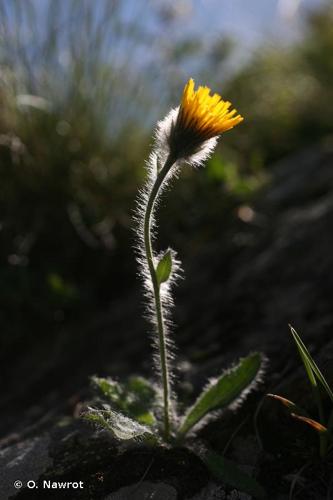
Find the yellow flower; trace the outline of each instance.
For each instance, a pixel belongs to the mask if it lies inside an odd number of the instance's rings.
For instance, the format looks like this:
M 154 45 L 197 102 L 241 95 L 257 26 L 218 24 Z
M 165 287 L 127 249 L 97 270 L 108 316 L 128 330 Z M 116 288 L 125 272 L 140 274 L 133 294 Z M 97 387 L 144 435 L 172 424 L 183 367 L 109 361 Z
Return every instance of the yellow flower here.
M 243 117 L 238 114 L 236 110 L 229 111 L 231 103 L 223 100 L 218 94 L 210 95 L 210 89 L 207 87 L 199 86 L 195 92 L 193 79 L 190 79 L 184 89 L 179 115 L 179 121 L 181 126 L 185 128 L 190 128 L 201 134 L 206 139 L 216 136 L 232 128 L 243 120 Z
M 172 150 L 176 152 L 176 156 L 186 156 L 196 153 L 205 142 L 232 128 L 242 121 L 243 117 L 237 113 L 236 109 L 230 110 L 231 103 L 222 99 L 218 94 L 210 95 L 210 89 L 207 87 L 199 86 L 196 91 L 193 79 L 190 79 L 184 89 L 181 103 L 178 114 L 171 131 L 169 143 Z

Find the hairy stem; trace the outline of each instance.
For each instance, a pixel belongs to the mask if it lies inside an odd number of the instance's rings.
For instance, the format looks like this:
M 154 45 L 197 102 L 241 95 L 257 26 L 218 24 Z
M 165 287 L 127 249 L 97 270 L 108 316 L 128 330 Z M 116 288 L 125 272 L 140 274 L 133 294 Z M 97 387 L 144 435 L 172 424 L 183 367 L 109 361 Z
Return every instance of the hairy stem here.
M 144 240 L 145 252 L 153 289 L 154 300 L 156 316 L 158 339 L 160 361 L 161 365 L 161 374 L 163 393 L 164 419 L 164 437 L 166 441 L 169 440 L 170 434 L 170 380 L 168 368 L 166 337 L 166 332 L 163 314 L 163 310 L 160 292 L 160 287 L 157 278 L 153 254 L 152 243 L 151 226 L 155 203 L 162 184 L 175 161 L 170 155 L 164 165 L 158 174 L 150 192 L 145 210 L 144 219 Z

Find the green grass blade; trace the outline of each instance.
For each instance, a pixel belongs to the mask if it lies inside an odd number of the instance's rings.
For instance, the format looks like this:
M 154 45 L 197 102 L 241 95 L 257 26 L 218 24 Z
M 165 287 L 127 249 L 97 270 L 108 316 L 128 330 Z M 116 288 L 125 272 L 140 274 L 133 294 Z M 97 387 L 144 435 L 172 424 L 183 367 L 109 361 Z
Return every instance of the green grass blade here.
M 238 364 L 230 370 L 222 374 L 219 378 L 212 381 L 209 384 L 203 391 L 193 406 L 189 409 L 182 422 L 179 431 L 179 435 L 183 436 L 204 417 L 210 412 L 219 409 L 225 408 L 242 396 L 249 387 L 256 379 L 262 367 L 263 362 L 262 357 L 259 353 L 254 353 L 245 358 L 241 359 Z
M 324 376 L 310 354 L 305 345 L 293 327 L 289 327 L 291 328 L 291 332 L 295 341 L 299 351 L 312 385 L 315 386 L 317 385 L 317 379 L 319 381 L 327 393 L 333 403 L 333 393 L 331 389 Z M 312 376 L 309 376 L 309 371 L 311 372 Z M 315 380 L 315 385 L 313 382 L 313 377 Z
M 332 437 L 333 439 L 333 410 L 332 410 L 329 416 L 327 428 L 328 428 L 328 431 Z
M 317 381 L 313 372 L 311 365 L 304 349 L 304 345 L 297 333 L 290 325 L 291 332 L 295 342 L 301 358 L 305 368 L 307 374 L 311 385 L 313 386 L 311 387 L 317 387 Z
M 265 490 L 262 487 L 256 480 L 238 468 L 235 463 L 213 452 L 208 452 L 203 458 L 203 460 L 214 477 L 241 491 L 250 495 L 254 498 L 261 499 L 266 498 Z

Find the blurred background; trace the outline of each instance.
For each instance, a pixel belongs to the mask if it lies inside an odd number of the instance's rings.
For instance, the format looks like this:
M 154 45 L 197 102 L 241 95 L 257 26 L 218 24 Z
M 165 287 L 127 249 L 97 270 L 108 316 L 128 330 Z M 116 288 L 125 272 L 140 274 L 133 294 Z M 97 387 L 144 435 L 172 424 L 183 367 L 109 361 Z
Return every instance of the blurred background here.
M 179 102 L 183 86 L 190 76 L 230 100 L 246 119 L 242 125 L 224 135 L 215 154 L 204 169 L 195 172 L 185 166 L 180 179 L 161 207 L 158 245 L 175 247 L 184 263 L 186 280 L 177 291 L 176 335 L 181 357 L 203 367 L 262 347 L 273 353 L 280 330 L 282 338 L 288 321 L 321 323 L 325 336 L 333 322 L 329 304 L 332 297 L 330 255 L 332 213 L 317 206 L 328 193 L 332 202 L 333 62 L 333 4 L 327 0 L 191 0 L 123 0 L 0 0 L 0 304 L 1 342 L 0 357 L 2 434 L 15 429 L 24 417 L 32 422 L 56 408 L 72 408 L 87 387 L 89 374 L 125 374 L 131 371 L 150 371 L 150 350 L 146 324 L 141 318 L 143 308 L 133 249 L 134 236 L 132 217 L 137 193 L 145 178 L 144 161 L 150 149 L 154 124 Z M 294 236 L 298 238 L 291 250 L 288 246 Z M 312 205 L 309 215 L 303 210 Z

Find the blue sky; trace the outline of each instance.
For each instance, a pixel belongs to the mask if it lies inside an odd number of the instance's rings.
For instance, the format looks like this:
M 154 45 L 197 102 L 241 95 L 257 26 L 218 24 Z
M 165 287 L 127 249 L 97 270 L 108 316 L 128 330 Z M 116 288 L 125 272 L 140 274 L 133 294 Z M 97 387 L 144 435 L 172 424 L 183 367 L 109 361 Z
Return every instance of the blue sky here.
M 209 39 L 228 35 L 236 39 L 246 48 L 250 50 L 256 45 L 264 41 L 271 44 L 280 43 L 289 43 L 299 36 L 302 30 L 302 21 L 307 10 L 318 8 L 328 0 L 180 0 L 176 2 L 170 2 L 166 0 L 161 0 L 160 4 L 177 4 L 178 11 L 183 12 L 186 23 L 182 28 L 190 32 L 201 33 Z
M 163 48 L 167 51 L 186 35 L 193 35 L 194 39 L 201 41 L 207 48 L 217 41 L 229 37 L 237 42 L 236 48 L 233 52 L 228 69 L 236 68 L 243 62 L 248 60 L 257 46 L 265 47 L 290 44 L 301 36 L 305 18 L 308 11 L 315 10 L 332 0 L 124 0 L 122 4 L 125 15 L 130 19 L 137 19 L 149 29 L 153 35 L 150 53 L 144 52 L 139 56 L 143 62 L 152 55 L 156 47 Z M 166 11 L 172 20 L 171 24 L 159 22 L 155 14 L 160 9 Z
M 213 39 L 222 38 L 227 35 L 237 40 L 242 46 L 243 53 L 246 57 L 246 51 L 252 51 L 253 47 L 263 42 L 268 44 L 289 43 L 300 35 L 302 28 L 302 21 L 307 10 L 317 8 L 331 0 L 120 0 L 119 5 L 125 18 L 133 19 L 157 31 L 157 35 L 163 38 L 171 35 L 174 43 L 183 33 L 199 35 L 208 43 Z M 66 20 L 70 3 L 65 0 L 28 0 L 35 8 L 40 20 L 37 27 L 41 31 L 46 24 L 44 21 L 48 16 L 49 7 L 57 1 L 58 10 Z M 166 32 L 160 31 L 161 27 L 156 21 L 155 13 L 157 8 L 168 10 L 176 14 L 171 30 Z M 96 20 L 104 5 L 113 0 L 88 0 L 87 4 L 91 6 L 96 14 Z M 21 6 L 25 4 L 11 0 L 4 0 L 4 4 L 8 13 L 13 12 L 14 5 Z
M 94 25 L 102 22 L 109 27 L 103 36 L 103 58 L 107 61 L 111 60 L 113 65 L 119 69 L 129 55 L 135 79 L 149 65 L 150 69 L 156 72 L 155 78 L 163 84 L 165 72 L 169 71 L 172 80 L 179 86 L 175 72 L 180 72 L 181 83 L 189 74 L 200 78 L 200 66 L 211 46 L 228 36 L 237 41 L 237 47 L 223 72 L 233 71 L 244 61 L 248 60 L 257 46 L 266 47 L 290 43 L 301 35 L 303 21 L 308 10 L 313 10 L 332 0 L 118 0 L 117 6 L 122 19 L 131 23 L 129 30 L 132 36 L 134 30 L 141 25 L 148 34 L 147 43 L 142 43 L 134 37 L 128 35 L 129 31 L 117 32 L 117 19 L 111 11 L 110 17 L 105 16 L 105 6 L 113 5 L 113 0 L 79 0 L 79 11 L 73 16 L 70 5 L 73 3 L 67 0 L 2 0 L 2 4 L 6 7 L 9 21 L 14 33 L 19 32 L 21 41 L 34 69 L 40 65 L 40 60 L 32 55 L 40 53 L 36 47 L 49 31 L 49 26 L 56 27 L 63 36 L 58 37 L 58 60 L 48 61 L 56 67 L 66 65 L 69 43 L 67 33 L 72 32 L 79 48 L 90 43 L 90 39 L 86 36 L 84 20 L 80 15 L 85 5 L 92 9 Z M 176 61 L 173 66 L 168 58 L 168 53 L 177 48 L 177 42 L 192 34 L 194 40 L 200 40 L 203 46 L 200 56 L 189 62 L 189 66 Z M 31 30 L 28 16 L 14 15 L 16 5 L 18 11 L 28 11 L 22 7 L 31 4 L 36 8 L 36 22 Z M 52 9 L 56 8 L 56 21 Z M 166 16 L 163 21 L 163 8 Z M 36 32 L 41 36 L 35 37 Z M 63 29 L 66 24 L 68 30 Z M 46 64 L 42 59 L 41 64 Z

